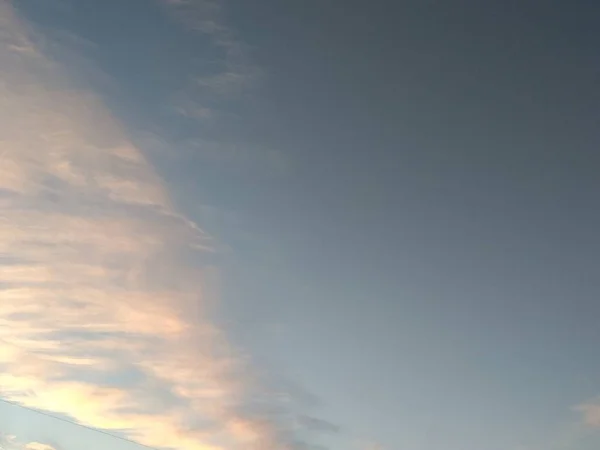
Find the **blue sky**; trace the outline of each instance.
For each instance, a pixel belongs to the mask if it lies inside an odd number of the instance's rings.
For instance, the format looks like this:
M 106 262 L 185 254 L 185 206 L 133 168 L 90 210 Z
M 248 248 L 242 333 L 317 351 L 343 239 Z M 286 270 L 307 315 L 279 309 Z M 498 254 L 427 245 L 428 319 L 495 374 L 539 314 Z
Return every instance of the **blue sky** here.
M 595 49 L 598 7 L 579 0 L 566 5 L 511 1 L 485 3 L 312 1 L 104 0 L 0 0 L 0 326 L 0 396 L 6 400 L 155 448 L 206 449 L 393 449 L 588 450 L 600 444 L 598 293 L 597 180 L 598 61 Z M 2 447 L 13 449 L 139 448 L 134 444 L 8 404 L 0 404 Z

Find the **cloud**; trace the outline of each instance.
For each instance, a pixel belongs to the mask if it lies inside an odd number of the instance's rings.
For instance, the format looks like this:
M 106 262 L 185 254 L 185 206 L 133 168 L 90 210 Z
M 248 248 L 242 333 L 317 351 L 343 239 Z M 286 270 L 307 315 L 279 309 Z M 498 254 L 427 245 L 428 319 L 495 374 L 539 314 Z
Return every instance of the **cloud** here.
M 171 14 L 175 17 L 189 30 L 207 36 L 216 48 L 220 49 L 222 58 L 219 70 L 211 74 L 194 74 L 191 78 L 191 83 L 184 95 L 180 95 L 180 100 L 175 109 L 181 112 L 184 116 L 205 119 L 213 116 L 214 112 L 201 103 L 205 95 L 210 94 L 227 97 L 237 96 L 255 84 L 264 75 L 258 66 L 252 62 L 248 46 L 238 39 L 235 32 L 227 23 L 223 2 L 218 0 L 159 0 L 167 7 Z
M 598 431 L 600 428 L 600 423 L 598 414 L 600 410 L 600 403 L 594 400 L 580 404 L 570 409 L 583 415 L 574 420 L 572 418 L 556 423 L 548 433 L 535 440 L 514 446 L 518 450 L 569 450 L 574 449 L 583 450 L 599 448 L 600 442 L 600 435 Z
M 596 399 L 576 406 L 577 407 L 572 408 L 577 412 L 581 413 L 583 422 L 586 426 L 594 428 L 600 428 L 600 399 Z
M 127 137 L 128 133 L 94 94 L 70 88 L 68 74 L 39 50 L 27 25 L 17 16 L 8 2 L 0 0 L 0 298 L 0 396 L 28 407 L 64 415 L 83 425 L 118 433 L 147 446 L 193 450 L 250 449 L 299 449 L 298 434 L 304 433 L 293 413 L 277 404 L 277 396 L 262 388 L 244 355 L 232 348 L 221 330 L 212 324 L 204 287 L 202 267 L 189 262 L 202 259 L 202 249 L 211 247 L 206 235 L 173 208 L 165 185 L 141 152 Z M 28 450 L 48 449 L 41 444 L 30 443 Z
M 53 447 L 49 445 L 43 444 L 36 442 L 32 442 L 25 445 L 25 449 L 28 450 L 54 450 L 54 447 Z
M 232 106 L 247 100 L 264 77 L 264 71 L 253 60 L 251 47 L 243 42 L 228 22 L 225 2 L 221 0 L 156 0 L 184 33 L 186 41 L 196 43 L 196 47 L 210 48 L 210 58 L 204 59 L 195 51 L 174 65 L 186 66 L 185 75 L 177 86 L 171 86 L 168 96 L 168 113 L 177 116 L 181 123 L 189 126 L 168 130 L 172 137 L 166 145 L 169 149 L 176 145 L 187 150 L 186 156 L 193 160 L 206 159 L 238 169 L 253 170 L 276 176 L 286 173 L 289 167 L 289 162 L 279 149 L 269 148 L 249 142 L 243 131 L 240 136 L 236 131 L 247 126 L 247 118 L 240 118 Z M 199 135 L 198 130 L 210 130 L 211 140 L 205 134 Z M 172 158 L 171 152 L 164 152 Z
M 55 450 L 55 448 L 49 445 L 44 444 L 37 442 L 22 443 L 18 441 L 16 436 L 11 435 L 7 435 L 0 433 L 0 450 Z

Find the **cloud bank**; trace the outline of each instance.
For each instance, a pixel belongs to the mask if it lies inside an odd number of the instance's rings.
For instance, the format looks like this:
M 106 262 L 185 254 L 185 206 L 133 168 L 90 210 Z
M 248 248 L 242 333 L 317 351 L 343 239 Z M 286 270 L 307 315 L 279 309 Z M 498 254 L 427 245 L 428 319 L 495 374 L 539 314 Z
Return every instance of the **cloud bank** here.
M 209 244 L 206 235 L 174 210 L 165 186 L 142 153 L 127 137 L 127 132 L 93 93 L 72 89 L 67 74 L 39 50 L 34 32 L 20 19 L 7 1 L 0 0 L 0 396 L 28 407 L 63 415 L 83 425 L 115 432 L 147 446 L 191 450 L 252 449 L 262 450 L 307 448 L 295 439 L 303 424 L 255 381 L 244 357 L 230 347 L 223 333 L 212 324 L 203 290 L 201 265 L 196 264 Z M 26 448 L 38 450 L 47 448 L 35 443 Z

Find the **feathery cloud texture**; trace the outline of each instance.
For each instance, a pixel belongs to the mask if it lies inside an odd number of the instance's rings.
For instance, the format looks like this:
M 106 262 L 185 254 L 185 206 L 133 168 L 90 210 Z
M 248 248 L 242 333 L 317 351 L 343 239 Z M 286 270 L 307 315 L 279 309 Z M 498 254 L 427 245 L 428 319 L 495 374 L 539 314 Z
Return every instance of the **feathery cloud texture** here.
M 211 324 L 203 297 L 201 271 L 190 263 L 207 243 L 203 233 L 173 209 L 166 188 L 142 153 L 127 137 L 127 132 L 93 94 L 71 89 L 68 75 L 37 48 L 35 35 L 4 0 L 0 2 L 0 396 L 26 406 L 64 415 L 84 425 L 121 434 L 148 446 L 192 450 L 297 448 L 293 436 L 298 426 L 292 415 L 274 407 L 252 379 L 244 358 L 230 348 L 222 332 Z M 40 444 L 32 444 L 31 450 L 41 450 Z

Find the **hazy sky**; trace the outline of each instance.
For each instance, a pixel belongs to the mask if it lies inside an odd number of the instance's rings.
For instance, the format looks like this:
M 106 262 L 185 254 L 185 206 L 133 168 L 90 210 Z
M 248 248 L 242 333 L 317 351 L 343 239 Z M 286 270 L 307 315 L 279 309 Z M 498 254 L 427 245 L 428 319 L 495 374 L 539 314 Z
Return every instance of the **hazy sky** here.
M 140 449 L 139 445 L 182 450 L 591 450 L 600 446 L 600 296 L 599 181 L 600 60 L 598 56 L 600 6 L 591 1 L 451 1 L 257 0 L 0 0 L 0 399 L 0 440 L 0 450 Z M 13 404 L 18 404 L 58 417 L 54 419 Z

